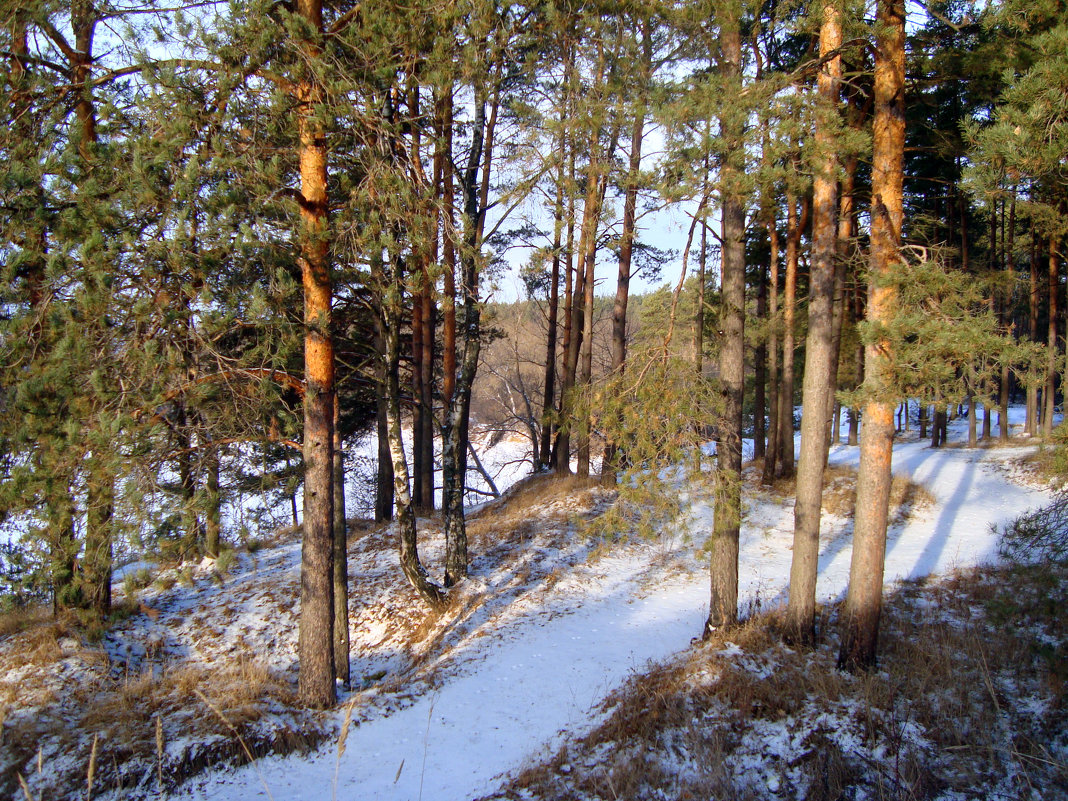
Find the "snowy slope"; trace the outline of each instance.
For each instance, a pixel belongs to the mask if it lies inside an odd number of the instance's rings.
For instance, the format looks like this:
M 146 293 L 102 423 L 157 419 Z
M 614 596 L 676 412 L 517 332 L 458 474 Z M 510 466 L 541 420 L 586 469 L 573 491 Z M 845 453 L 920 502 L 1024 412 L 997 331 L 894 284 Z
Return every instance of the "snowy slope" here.
M 559 557 L 572 566 L 559 580 L 549 580 L 548 564 L 557 557 L 546 544 L 533 589 L 516 590 L 513 604 L 464 619 L 449 655 L 404 693 L 402 702 L 376 686 L 353 696 L 356 724 L 349 733 L 343 756 L 329 745 L 309 757 L 262 758 L 254 768 L 216 771 L 194 780 L 175 797 L 194 799 L 301 799 L 328 794 L 344 799 L 468 799 L 491 793 L 505 774 L 542 755 L 565 735 L 583 731 L 592 724 L 591 708 L 631 673 L 684 648 L 700 631 L 707 610 L 707 579 L 693 551 L 671 540 L 622 548 L 601 559 L 585 562 L 582 546 L 556 538 Z M 904 440 L 895 447 L 894 469 L 926 487 L 936 500 L 890 531 L 886 570 L 887 582 L 996 559 L 996 538 L 990 529 L 1047 500 L 1048 491 L 1013 482 L 1014 463 L 1030 449 L 1019 447 L 973 450 L 951 447 L 935 451 L 922 442 Z M 741 572 L 742 606 L 775 603 L 786 589 L 792 533 L 792 502 L 759 495 L 751 497 L 742 535 Z M 818 593 L 822 600 L 837 597 L 845 590 L 850 554 L 850 520 L 825 516 Z M 472 599 L 481 588 L 499 587 L 509 579 L 492 567 L 483 572 L 475 562 L 470 590 Z M 831 464 L 855 464 L 858 449 L 839 446 L 832 451 Z M 711 509 L 695 507 L 699 530 L 709 528 Z M 962 431 L 957 427 L 950 439 L 960 441 Z

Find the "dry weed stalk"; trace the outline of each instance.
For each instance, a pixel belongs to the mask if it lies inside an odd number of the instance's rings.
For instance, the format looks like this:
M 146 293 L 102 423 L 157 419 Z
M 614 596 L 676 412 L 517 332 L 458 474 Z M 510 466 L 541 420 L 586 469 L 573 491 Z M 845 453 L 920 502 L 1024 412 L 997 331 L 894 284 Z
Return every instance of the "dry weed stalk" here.
M 164 791 L 163 778 L 164 731 L 163 726 L 162 713 L 155 715 L 155 735 L 157 766 L 157 787 L 162 797 Z
M 352 721 L 353 712 L 359 696 L 354 695 L 346 705 L 344 718 L 338 738 L 337 747 L 337 753 L 333 781 L 332 798 L 336 801 L 341 758 L 345 753 L 348 736 Z
M 244 739 L 238 730 L 230 721 L 222 711 L 197 687 L 195 693 L 209 708 L 230 730 L 241 746 L 249 762 L 255 769 L 266 794 L 269 799 L 273 801 L 273 797 L 256 760 Z
M 87 775 L 87 801 L 92 801 L 94 782 L 96 776 L 99 733 L 94 733 L 91 748 L 90 757 Z
M 27 801 L 39 801 L 39 799 L 35 799 L 31 792 L 29 787 L 25 779 L 20 772 L 18 775 L 18 782 L 26 800 Z

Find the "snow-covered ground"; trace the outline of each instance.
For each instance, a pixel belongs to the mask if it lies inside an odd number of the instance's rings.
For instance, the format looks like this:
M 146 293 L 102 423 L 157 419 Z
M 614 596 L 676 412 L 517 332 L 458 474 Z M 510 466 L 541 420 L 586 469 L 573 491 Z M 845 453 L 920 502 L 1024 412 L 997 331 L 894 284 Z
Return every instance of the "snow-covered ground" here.
M 682 537 L 666 535 L 658 542 L 620 547 L 592 561 L 573 541 L 561 540 L 559 555 L 569 563 L 559 576 L 541 573 L 536 591 L 516 589 L 513 603 L 481 612 L 476 607 L 458 627 L 446 656 L 423 668 L 422 678 L 399 695 L 372 685 L 350 697 L 354 720 L 342 754 L 330 743 L 310 755 L 262 758 L 249 768 L 216 770 L 195 778 L 171 797 L 189 799 L 303 799 L 327 796 L 348 799 L 471 799 L 492 793 L 509 773 L 545 755 L 564 738 L 586 730 L 596 722 L 595 705 L 631 674 L 686 647 L 700 631 L 707 611 L 707 578 L 694 545 L 684 546 Z M 895 446 L 894 471 L 927 488 L 935 502 L 920 506 L 890 531 L 886 564 L 887 583 L 997 559 L 995 527 L 1048 500 L 1049 490 L 1023 482 L 1015 464 L 1030 450 L 1026 445 L 970 450 L 954 446 L 932 451 L 926 443 L 905 437 Z M 782 599 L 789 570 L 793 503 L 758 493 L 749 497 L 740 550 L 742 605 L 767 607 Z M 850 519 L 824 516 L 818 595 L 825 601 L 845 592 L 850 558 Z M 354 640 L 354 670 L 357 676 L 397 667 L 382 655 L 388 632 L 380 628 Z M 468 595 L 520 585 L 514 564 L 509 575 L 475 558 Z M 831 452 L 831 465 L 856 465 L 857 449 L 838 445 Z M 712 511 L 700 503 L 694 507 L 695 531 L 708 530 Z M 553 521 L 567 520 L 567 499 L 556 499 Z M 951 425 L 951 445 L 964 438 L 963 422 Z M 395 571 L 392 551 L 381 552 L 382 568 Z M 492 532 L 481 544 L 483 552 L 493 549 Z M 360 594 L 361 574 L 353 575 L 354 594 Z M 335 715 L 340 725 L 346 713 L 344 706 Z M 255 614 L 253 604 L 244 606 L 244 614 Z M 432 545 L 427 560 L 437 558 Z

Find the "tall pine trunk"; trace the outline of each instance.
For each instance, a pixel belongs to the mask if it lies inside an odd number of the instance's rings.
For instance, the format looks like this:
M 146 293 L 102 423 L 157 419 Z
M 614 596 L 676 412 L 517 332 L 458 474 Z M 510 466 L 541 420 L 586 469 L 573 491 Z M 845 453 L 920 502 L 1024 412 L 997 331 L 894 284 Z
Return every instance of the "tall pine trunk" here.
M 624 198 L 624 212 L 618 263 L 617 284 L 612 315 L 611 348 L 611 369 L 614 375 L 624 372 L 627 355 L 626 343 L 627 323 L 627 312 L 632 271 L 632 257 L 637 225 L 637 203 L 646 111 L 645 97 L 651 69 L 652 52 L 651 24 L 647 15 L 642 21 L 642 54 L 639 79 L 639 99 L 635 108 L 631 131 L 630 151 Z M 606 442 L 601 474 L 606 483 L 615 484 L 619 453 L 619 443 Z
M 780 373 L 778 363 L 779 344 L 778 325 L 778 276 L 779 238 L 774 206 L 770 206 L 767 224 L 769 237 L 769 301 L 768 318 L 769 324 L 768 347 L 768 370 L 770 379 L 769 396 L 769 415 L 768 440 L 762 474 L 762 482 L 769 486 L 779 471 L 778 465 L 780 452 L 779 444 L 782 395 Z
M 755 348 L 754 355 L 753 435 L 754 443 L 754 459 L 764 459 L 766 452 L 766 398 L 768 349 L 766 339 Z M 767 318 L 767 278 L 766 265 L 760 265 L 760 273 L 758 279 L 756 306 L 756 316 L 759 321 Z
M 787 190 L 786 199 L 788 209 L 784 298 L 783 343 L 782 371 L 779 390 L 779 453 L 776 466 L 776 476 L 781 477 L 793 476 L 794 471 L 794 442 L 793 409 L 795 377 L 796 288 L 801 236 L 805 221 L 805 213 L 798 214 L 796 199 L 792 190 Z
M 435 608 L 444 607 L 446 600 L 445 592 L 430 579 L 420 560 L 418 552 L 416 520 L 411 492 L 409 471 L 403 444 L 400 400 L 401 392 L 398 372 L 391 369 L 387 371 L 386 399 L 387 433 L 394 483 L 395 521 L 400 566 L 408 582 L 428 604 Z M 403 307 L 401 287 L 403 282 L 403 265 L 400 257 L 394 256 L 390 260 L 389 287 L 385 289 L 382 305 L 384 318 L 385 358 L 387 367 L 399 361 Z
M 1048 240 L 1048 321 L 1047 351 L 1048 355 L 1044 400 L 1043 435 L 1048 438 L 1052 435 L 1055 402 L 1056 370 L 1058 351 L 1057 321 L 1058 307 L 1058 268 L 1054 236 L 1050 236 Z
M 442 468 L 444 524 L 446 543 L 445 587 L 453 586 L 467 577 L 468 559 L 466 524 L 463 504 L 466 482 L 471 394 L 480 352 L 480 314 L 479 285 L 482 255 L 481 249 L 489 184 L 495 127 L 499 105 L 499 83 L 495 88 L 491 98 L 487 98 L 484 85 L 475 84 L 475 116 L 472 127 L 472 143 L 461 182 L 463 205 L 462 246 L 460 251 L 461 281 L 460 291 L 463 303 L 462 352 L 454 390 L 445 414 L 442 436 Z
M 853 546 L 849 583 L 843 616 L 839 666 L 858 670 L 875 664 L 881 611 L 894 427 L 894 399 L 888 396 L 886 374 L 894 357 L 886 341 L 875 341 L 867 346 L 866 360 L 864 422 L 861 436 Z M 866 319 L 876 325 L 888 323 L 894 315 L 897 299 L 892 280 L 900 261 L 905 118 L 904 88 L 905 60 L 905 0 L 879 0 L 876 32 L 871 227 L 871 285 Z
M 563 239 L 566 168 L 564 124 L 567 111 L 562 104 L 559 133 L 557 139 L 557 156 L 559 160 L 554 208 L 553 252 L 551 266 L 547 316 L 546 352 L 543 385 L 541 428 L 541 438 L 539 454 L 539 468 L 549 468 L 552 462 L 552 444 L 555 427 L 553 420 L 555 389 L 560 297 L 559 297 Z
M 1010 428 L 1008 414 L 1011 380 L 1010 365 L 1008 361 L 1004 360 L 1001 369 L 1001 376 L 999 400 L 999 439 L 1003 442 L 1007 442 L 1010 437 Z M 1014 265 L 1015 234 L 1016 224 L 1016 191 L 1014 186 L 1011 200 L 1009 216 L 1007 241 L 1003 236 L 1004 254 L 1004 269 L 1011 276 L 1015 274 Z M 1012 315 L 1010 304 L 1007 300 L 1002 305 L 1000 322 L 1003 329 L 1009 329 Z
M 299 639 L 299 694 L 304 705 L 320 708 L 330 707 L 336 701 L 333 648 L 333 569 L 334 493 L 333 488 L 334 353 L 331 335 L 331 280 L 328 260 L 327 197 L 327 154 L 325 133 L 316 117 L 315 105 L 322 100 L 321 88 L 306 80 L 296 90 L 300 180 L 300 264 L 304 294 L 304 356 L 305 378 L 304 421 L 304 457 L 305 467 Z M 297 0 L 297 12 L 312 31 L 312 40 L 304 43 L 313 57 L 318 55 L 323 28 L 321 0 Z
M 863 384 L 865 365 L 865 348 L 859 337 L 853 353 L 854 375 L 854 388 L 858 388 Z M 859 443 L 860 417 L 860 409 L 858 405 L 852 405 L 848 413 L 848 428 L 847 445 L 856 447 Z M 865 309 L 864 294 L 860 285 L 862 278 L 855 274 L 852 302 L 854 324 L 863 319 Z
M 719 362 L 724 408 L 717 443 L 717 473 L 716 504 L 710 555 L 710 607 L 704 630 L 706 635 L 717 629 L 734 625 L 737 621 L 739 537 L 741 518 L 742 410 L 744 383 L 745 256 L 745 198 L 741 184 L 742 162 L 744 153 L 745 117 L 741 109 L 726 109 L 720 120 L 720 128 L 727 152 L 720 173 L 722 208 L 722 268 L 720 329 L 722 333 Z M 725 7 L 720 30 L 720 72 L 730 85 L 739 86 L 742 78 L 742 51 L 739 6 L 731 2 Z
M 350 685 L 350 642 L 348 620 L 348 529 L 346 516 L 343 445 L 340 430 L 340 395 L 335 393 L 333 470 L 334 476 L 333 573 L 334 615 L 334 654 L 335 676 L 347 690 Z
M 836 265 L 837 160 L 833 154 L 833 140 L 826 121 L 818 115 L 814 140 L 822 158 L 814 177 L 813 194 L 813 238 L 809 287 L 808 328 L 803 386 L 800 457 L 797 472 L 794 532 L 786 626 L 788 638 L 806 644 L 815 639 L 815 596 L 819 550 L 819 537 L 824 467 L 828 444 L 827 412 L 833 402 L 832 369 L 835 365 L 833 311 Z M 826 63 L 818 78 L 818 91 L 825 115 L 837 108 L 841 73 L 840 57 L 834 57 Z M 821 57 L 826 57 L 841 45 L 841 30 L 836 6 L 829 2 L 824 5 L 820 41 Z
M 1039 299 L 1040 295 L 1037 250 L 1037 237 L 1032 229 L 1029 263 L 1029 337 L 1031 342 L 1039 342 L 1038 316 L 1039 312 Z M 1039 411 L 1038 400 L 1038 387 L 1030 383 L 1027 388 L 1026 415 L 1026 429 L 1029 436 L 1033 437 L 1037 436 Z
M 388 422 L 388 394 L 391 377 L 397 374 L 400 365 L 390 360 L 386 346 L 385 323 L 381 311 L 377 310 L 374 314 L 375 342 L 375 351 L 378 356 L 375 367 L 376 403 L 377 465 L 375 506 L 375 522 L 381 522 L 393 520 L 394 494 L 394 481 L 392 457 L 389 445 Z M 382 280 L 382 271 L 380 260 L 375 260 L 372 265 L 372 275 L 377 280 Z

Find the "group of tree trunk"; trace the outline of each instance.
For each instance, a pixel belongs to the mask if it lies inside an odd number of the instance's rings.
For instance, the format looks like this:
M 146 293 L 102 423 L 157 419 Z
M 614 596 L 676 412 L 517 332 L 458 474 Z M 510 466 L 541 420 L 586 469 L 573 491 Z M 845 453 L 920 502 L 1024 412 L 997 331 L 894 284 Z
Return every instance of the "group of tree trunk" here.
M 375 518 L 393 519 L 402 574 L 430 608 L 442 609 L 469 566 L 464 514 L 472 398 L 486 334 L 482 320 L 485 276 L 506 250 L 526 248 L 528 286 L 545 310 L 538 388 L 521 388 L 535 462 L 541 469 L 591 476 L 600 451 L 602 480 L 645 468 L 680 442 L 715 436 L 717 455 L 708 632 L 737 622 L 743 438 L 751 431 L 766 483 L 796 475 L 797 495 L 787 637 L 813 641 L 823 470 L 846 408 L 850 443 L 861 447 L 851 583 L 843 621 L 842 665 L 862 667 L 875 660 L 895 411 L 903 398 L 920 402 L 922 435 L 932 407 L 935 444 L 954 405 L 997 409 L 1006 439 L 1011 388 L 1026 390 L 1028 434 L 1051 434 L 1062 361 L 1058 327 L 1066 212 L 1065 125 L 1055 111 L 1062 96 L 1068 23 L 1060 11 L 1029 10 L 1024 23 L 1014 0 L 982 10 L 940 5 L 908 39 L 900 0 L 881 0 L 873 24 L 855 4 L 827 0 L 801 8 L 727 0 L 668 5 L 562 7 L 484 0 L 449 6 L 247 2 L 214 10 L 73 2 L 6 4 L 2 200 L 4 290 L 0 336 L 0 516 L 21 539 L 57 609 L 107 617 L 114 549 L 137 539 L 181 558 L 224 548 L 224 510 L 250 491 L 291 501 L 303 490 L 299 692 L 308 704 L 328 707 L 348 676 L 345 445 L 364 433 L 378 435 Z M 651 214 L 669 206 L 690 219 L 682 272 L 656 343 L 636 350 L 627 321 L 632 278 L 669 258 L 643 240 Z M 419 558 L 416 515 L 433 512 L 439 488 L 446 552 L 438 581 Z M 596 349 L 598 260 L 616 274 L 605 355 Z M 689 353 L 674 334 L 683 293 L 694 300 Z M 101 48 L 96 31 L 127 29 L 131 39 Z M 801 449 L 795 466 L 794 415 L 800 373 Z M 686 275 L 696 241 L 696 278 Z

